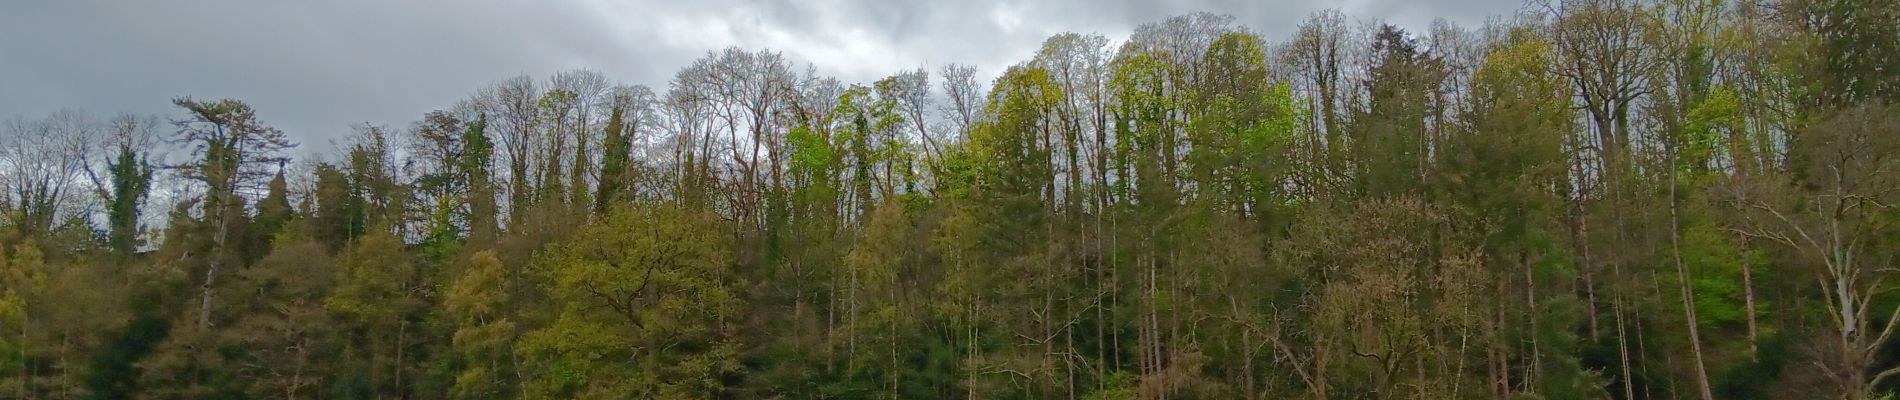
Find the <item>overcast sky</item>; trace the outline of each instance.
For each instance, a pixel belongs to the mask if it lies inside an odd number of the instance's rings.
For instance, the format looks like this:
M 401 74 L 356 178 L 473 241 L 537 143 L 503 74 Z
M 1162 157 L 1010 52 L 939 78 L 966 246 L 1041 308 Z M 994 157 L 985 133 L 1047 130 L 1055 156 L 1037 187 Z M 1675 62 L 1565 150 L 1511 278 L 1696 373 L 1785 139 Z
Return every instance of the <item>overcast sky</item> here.
M 1519 8 L 1520 0 L 1187 0 L 1165 1 L 1091 0 L 1028 1 L 1024 0 L 583 0 L 561 1 L 495 0 L 7 0 L 0 3 L 0 118 L 16 115 L 38 116 L 62 108 L 79 108 L 101 116 L 123 111 L 177 117 L 168 100 L 177 96 L 242 99 L 259 110 L 260 119 L 305 143 L 303 151 L 323 151 L 358 122 L 404 126 L 428 111 L 446 107 L 489 82 L 525 72 L 539 79 L 564 69 L 591 67 L 620 82 L 661 87 L 676 70 L 709 51 L 729 46 L 772 49 L 848 82 L 866 82 L 902 69 L 958 62 L 976 65 L 984 77 L 1029 57 L 1044 39 L 1059 32 L 1099 33 L 1119 42 L 1138 25 L 1193 11 L 1222 13 L 1278 42 L 1308 13 L 1333 7 L 1360 21 L 1387 20 L 1420 32 L 1438 16 L 1474 28 L 1489 15 L 1509 14 Z

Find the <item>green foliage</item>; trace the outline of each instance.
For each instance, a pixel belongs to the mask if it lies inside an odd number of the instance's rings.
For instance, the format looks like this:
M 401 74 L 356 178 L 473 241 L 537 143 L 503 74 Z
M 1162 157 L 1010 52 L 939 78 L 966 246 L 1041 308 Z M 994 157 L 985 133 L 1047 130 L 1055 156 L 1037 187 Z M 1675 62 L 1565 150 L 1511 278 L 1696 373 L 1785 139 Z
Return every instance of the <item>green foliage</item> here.
M 1427 157 L 1428 117 L 1434 113 L 1429 106 L 1430 95 L 1444 76 L 1444 61 L 1419 46 L 1418 39 L 1396 26 L 1384 25 L 1375 36 L 1372 44 L 1374 63 L 1370 68 L 1366 89 L 1367 105 L 1353 118 L 1356 125 L 1351 131 L 1357 162 L 1357 184 L 1360 191 L 1373 196 L 1407 193 L 1416 189 L 1423 175 L 1421 160 Z
M 121 142 L 116 150 L 117 154 L 107 167 L 111 186 L 111 197 L 107 206 L 107 222 L 110 234 L 108 241 L 110 247 L 121 254 L 130 254 L 141 244 L 137 242 L 137 236 L 140 232 L 140 210 L 150 193 L 154 169 L 147 159 L 147 153 L 141 153 L 128 142 Z
M 1195 145 L 1186 157 L 1204 191 L 1228 193 L 1239 197 L 1231 200 L 1232 207 L 1259 206 L 1285 200 L 1274 195 L 1282 191 L 1285 151 L 1293 144 L 1300 122 L 1306 118 L 1296 105 L 1289 86 L 1270 81 L 1263 41 L 1255 35 L 1235 32 L 1224 34 L 1209 47 L 1205 81 L 1196 88 L 1197 101 L 1189 108 L 1196 116 L 1190 128 L 1189 138 Z
M 632 146 L 624 116 L 627 112 L 625 104 L 617 104 L 611 111 L 605 129 L 603 152 L 600 180 L 595 197 L 594 213 L 605 213 L 612 205 L 618 204 L 620 193 L 629 181 Z
M 152 296 L 142 296 L 144 301 L 135 302 L 132 320 L 110 342 L 105 349 L 93 356 L 87 368 L 85 382 L 92 399 L 106 400 L 130 399 L 139 394 L 137 363 L 150 354 L 157 343 L 165 339 L 171 330 L 170 322 L 156 314 L 155 305 L 149 302 Z
M 812 176 L 828 176 L 830 169 L 837 165 L 839 158 L 829 139 L 823 136 L 821 130 L 815 130 L 808 126 L 801 125 L 793 128 L 787 135 L 787 140 L 791 146 L 792 150 L 790 157 L 792 170 L 797 174 Z
M 468 208 L 469 234 L 472 239 L 485 240 L 492 239 L 500 228 L 496 227 L 498 214 L 491 170 L 491 162 L 493 155 L 493 145 L 485 132 L 487 121 L 485 114 L 481 119 L 468 123 L 461 137 L 464 148 L 460 158 L 457 162 L 457 169 L 463 173 L 463 179 L 467 184 L 468 190 L 464 193 Z
M 364 211 L 363 200 L 354 188 L 349 176 L 340 169 L 328 164 L 318 164 L 315 171 L 316 189 L 312 196 L 314 208 L 310 210 L 314 215 L 307 219 L 313 237 L 335 249 L 341 249 L 350 241 L 367 230 L 367 219 Z
M 504 267 L 493 251 L 482 251 L 474 254 L 446 294 L 443 305 L 456 327 L 451 338 L 452 353 L 461 368 L 455 376 L 450 396 L 459 399 L 477 399 L 500 398 L 514 394 L 512 375 L 513 361 L 509 356 L 517 331 L 508 309 L 509 280 Z
M 0 287 L 0 321 L 4 321 L 4 326 L 16 328 L 0 332 L 0 362 L 0 372 L 5 372 L 9 378 L 24 377 L 29 365 L 29 338 L 25 327 L 30 321 L 28 313 L 30 297 L 45 279 L 42 267 L 32 262 L 35 257 L 32 250 L 28 248 L 11 251 L 4 257 L 0 257 Z M 21 379 L 7 379 L 0 388 L 23 394 L 27 383 Z
M 1726 141 L 1740 134 L 1745 129 L 1735 92 L 1729 88 L 1719 87 L 1709 93 L 1703 100 L 1692 107 L 1686 117 L 1687 121 L 1677 142 L 1677 168 L 1691 174 L 1702 174 L 1717 167 L 1713 163 Z
M 535 268 L 545 281 L 558 313 L 551 325 L 528 333 L 514 350 L 527 364 L 522 372 L 530 376 L 522 385 L 530 397 L 600 397 L 701 398 L 718 393 L 725 376 L 737 370 L 733 325 L 741 316 L 741 299 L 734 290 L 740 286 L 732 274 L 728 239 L 719 234 L 717 223 L 702 212 L 684 209 L 675 204 L 642 204 L 614 213 L 603 222 L 587 226 L 573 242 L 558 245 L 536 261 Z
M 1705 329 L 1740 328 L 1745 318 L 1741 269 L 1744 264 L 1759 266 L 1766 263 L 1757 255 L 1743 254 L 1734 234 L 1706 224 L 1697 224 L 1687 228 L 1682 238 L 1683 260 L 1691 272 L 1696 296 L 1694 300 L 1698 321 Z

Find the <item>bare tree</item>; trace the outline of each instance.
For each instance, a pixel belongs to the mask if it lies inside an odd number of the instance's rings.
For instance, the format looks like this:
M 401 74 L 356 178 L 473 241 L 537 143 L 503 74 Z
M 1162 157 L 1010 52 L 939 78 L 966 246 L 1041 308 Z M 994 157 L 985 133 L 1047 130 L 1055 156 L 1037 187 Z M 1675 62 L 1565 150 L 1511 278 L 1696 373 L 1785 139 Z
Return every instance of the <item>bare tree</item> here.
M 946 107 L 960 136 L 966 136 L 984 106 L 983 89 L 975 77 L 976 70 L 973 66 L 962 64 L 948 64 L 940 71 L 944 78 L 942 85 L 947 101 Z
M 87 168 L 86 160 L 91 141 L 104 130 L 103 124 L 84 112 L 73 110 L 61 110 L 40 119 L 15 118 L 7 125 L 4 137 L 0 137 L 0 186 L 3 190 L 5 218 L 25 236 L 51 231 L 60 221 L 74 218 L 83 206 L 85 192 L 80 190 Z
M 888 94 L 895 101 L 898 109 L 915 130 L 924 148 L 926 159 L 936 159 L 940 154 L 943 146 L 932 135 L 929 128 L 929 118 L 927 114 L 932 108 L 931 103 L 929 80 L 929 72 L 921 67 L 913 70 L 902 71 L 893 76 L 892 87 Z
M 1311 15 L 1301 24 L 1291 40 L 1281 52 L 1280 59 L 1299 78 L 1295 81 L 1306 89 L 1310 109 L 1315 111 L 1313 121 L 1309 122 L 1312 132 L 1315 158 L 1322 153 L 1337 157 L 1344 149 L 1341 117 L 1342 47 L 1347 33 L 1343 14 L 1336 10 L 1325 10 Z
M 507 159 L 509 214 L 509 222 L 519 222 L 524 210 L 522 207 L 528 204 L 533 194 L 530 181 L 530 163 L 534 160 L 535 128 L 539 113 L 537 102 L 541 96 L 540 90 L 529 75 L 519 75 L 495 83 L 477 93 L 475 103 L 479 105 L 480 113 L 486 115 L 500 138 L 502 152 Z
M 1056 110 L 1063 143 L 1058 149 L 1061 153 L 1056 156 L 1065 161 L 1058 176 L 1066 178 L 1068 183 L 1061 195 L 1069 210 L 1080 212 L 1082 199 L 1080 193 L 1084 175 L 1093 178 L 1091 165 L 1083 162 L 1095 162 L 1097 157 L 1085 157 L 1085 154 L 1099 154 L 1099 150 L 1105 147 L 1105 116 L 1102 109 L 1103 85 L 1106 80 L 1106 64 L 1110 56 L 1107 37 L 1099 35 L 1083 35 L 1065 32 L 1047 39 L 1033 62 L 1048 70 L 1058 86 L 1067 94 Z
M 1651 70 L 1657 67 L 1660 59 L 1643 40 L 1651 25 L 1650 18 L 1634 0 L 1572 0 L 1543 5 L 1554 20 L 1550 28 L 1560 54 L 1557 70 L 1576 87 L 1578 99 L 1596 131 L 1595 144 L 1603 163 L 1598 171 L 1612 177 L 1627 167 L 1630 142 L 1630 112 L 1632 103 L 1649 92 L 1646 78 Z
M 574 155 L 567 168 L 568 178 L 569 201 L 577 205 L 588 203 L 586 197 L 590 180 L 598 176 L 594 162 L 596 153 L 601 148 L 593 145 L 597 140 L 594 134 L 595 129 L 606 117 L 612 102 L 612 82 L 598 71 L 582 69 L 559 72 L 550 79 L 550 86 L 556 90 L 573 94 L 572 117 L 563 129 L 572 136 Z

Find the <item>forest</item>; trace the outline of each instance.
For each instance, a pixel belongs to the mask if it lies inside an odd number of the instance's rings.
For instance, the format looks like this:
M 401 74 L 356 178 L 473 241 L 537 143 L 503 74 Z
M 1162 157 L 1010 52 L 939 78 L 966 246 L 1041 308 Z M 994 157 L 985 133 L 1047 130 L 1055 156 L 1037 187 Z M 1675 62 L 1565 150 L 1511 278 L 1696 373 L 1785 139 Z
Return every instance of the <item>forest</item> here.
M 1900 130 L 1900 0 L 1539 0 L 1474 28 L 1443 21 L 1415 30 L 1329 11 L 1309 15 L 1286 37 L 1268 38 L 1232 17 L 1204 12 L 1157 19 L 1123 38 L 1064 32 L 1002 72 L 961 64 L 921 67 L 867 83 L 842 82 L 770 48 L 711 50 L 658 86 L 625 84 L 589 69 L 472 83 L 469 94 L 403 125 L 355 124 L 333 152 L 313 152 L 240 100 L 178 96 L 165 116 L 71 109 L 4 120 L 0 148 L 0 399 L 756 399 L 1894 399 L 1900 382 Z

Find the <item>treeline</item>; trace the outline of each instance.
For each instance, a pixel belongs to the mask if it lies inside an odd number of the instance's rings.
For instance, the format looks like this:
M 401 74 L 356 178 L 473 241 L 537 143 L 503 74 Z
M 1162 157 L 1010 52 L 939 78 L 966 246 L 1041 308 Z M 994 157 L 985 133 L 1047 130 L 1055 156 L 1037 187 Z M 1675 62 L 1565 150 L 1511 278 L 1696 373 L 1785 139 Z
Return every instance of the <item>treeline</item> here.
M 292 141 L 241 101 L 179 98 L 169 124 L 131 114 L 104 120 L 79 111 L 13 119 L 0 146 L 5 211 L 0 246 L 0 398 L 1068 398 L 1097 399 L 1340 398 L 1890 398 L 1896 389 L 1900 207 L 1900 3 L 1892 0 L 1575 0 L 1528 4 L 1525 12 L 1471 30 L 1442 22 L 1420 33 L 1322 11 L 1274 42 L 1224 16 L 1196 13 L 1138 27 L 1127 40 L 1063 33 L 986 85 L 969 65 L 907 71 L 867 84 L 842 84 L 768 51 L 710 51 L 660 88 L 621 85 L 593 70 L 500 80 L 405 127 L 359 125 L 337 154 L 291 161 Z

